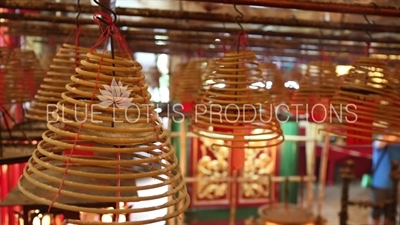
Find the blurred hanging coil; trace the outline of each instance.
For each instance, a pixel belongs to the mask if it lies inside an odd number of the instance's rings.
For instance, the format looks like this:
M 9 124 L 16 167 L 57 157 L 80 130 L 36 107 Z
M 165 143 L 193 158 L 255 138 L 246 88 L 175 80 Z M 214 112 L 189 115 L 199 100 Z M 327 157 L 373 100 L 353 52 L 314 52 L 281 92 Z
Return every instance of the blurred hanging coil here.
M 156 88 L 160 88 L 160 78 L 162 74 L 160 72 L 157 67 L 152 67 L 147 71 L 146 82 L 150 85 L 148 86 L 152 89 Z
M 40 63 L 43 69 L 47 71 L 48 71 L 49 68 L 51 63 L 52 63 L 52 59 L 55 57 L 53 53 L 44 53 L 40 58 Z
M 293 68 L 289 73 L 287 79 L 284 80 L 286 81 L 284 85 L 287 91 L 289 98 L 289 102 L 296 90 L 299 89 L 299 84 L 301 80 L 302 76 L 302 75 L 301 71 L 297 68 Z
M 259 64 L 262 71 L 264 77 L 265 75 L 267 90 L 268 88 L 272 99 L 275 103 L 277 105 L 288 100 L 287 97 L 288 97 L 286 89 L 284 85 L 283 76 L 282 72 L 280 71 L 274 63 L 269 63 L 263 62 Z
M 43 140 L 39 143 L 21 177 L 18 185 L 23 194 L 39 203 L 70 211 L 103 214 L 131 214 L 154 211 L 154 217 L 142 220 L 138 219 L 124 224 L 147 224 L 166 220 L 177 216 L 187 209 L 190 201 L 181 172 L 167 133 L 164 129 L 153 104 L 150 101 L 150 95 L 141 66 L 138 62 L 116 57 L 112 60 L 111 55 L 89 52 L 86 59 L 81 61 L 81 67 L 76 68 L 77 74 L 71 76 L 72 83 L 66 85 L 67 91 L 62 94 L 62 101 L 58 102 L 58 111 L 53 112 L 52 117 L 58 121 L 48 123 L 49 130 L 43 134 Z M 153 203 L 140 208 L 136 207 L 124 209 L 104 209 L 74 204 L 74 202 L 89 200 L 100 202 L 135 202 L 167 199 L 160 205 Z M 140 178 L 150 178 L 158 182 L 141 186 L 134 185 Z M 104 224 L 101 222 L 93 222 L 74 220 L 68 220 L 67 223 L 78 224 Z M 164 209 L 175 206 L 175 211 L 165 214 L 158 214 L 155 210 Z M 138 196 L 137 191 L 150 191 L 151 196 Z M 84 151 L 93 155 L 75 155 L 70 151 Z M 37 194 L 31 191 L 33 187 L 43 190 L 43 194 Z M 163 188 L 163 194 L 154 188 Z M 106 224 L 119 224 L 118 221 Z
M 3 82 L 4 82 L 3 90 L 5 94 L 2 98 L 2 103 L 18 103 L 29 102 L 32 98 L 35 91 L 37 87 L 36 84 L 39 78 L 43 79 L 44 72 L 34 52 L 32 51 L 18 49 L 14 49 L 10 54 L 4 68 Z
M 394 86 L 397 92 L 400 94 L 400 64 L 399 64 L 397 65 L 396 65 L 392 74 L 393 74 L 393 78 Z
M 331 105 L 336 112 L 340 112 L 340 117 L 333 117 L 331 121 L 326 121 L 326 130 L 331 133 L 366 140 L 377 139 L 381 140 L 387 135 L 393 135 L 400 138 L 400 96 L 394 87 L 393 76 L 384 61 L 363 57 L 356 61 L 353 66 L 349 71 L 339 89 L 331 100 Z M 370 132 L 373 134 L 367 135 L 360 135 L 364 132 Z
M 207 61 L 207 65 L 205 68 L 201 77 L 202 77 L 202 87 L 200 88 L 199 89 L 197 94 L 196 103 L 200 101 L 201 101 L 202 96 L 204 95 L 206 90 L 208 89 L 210 85 L 214 83 L 213 79 L 217 69 L 218 68 L 219 58 L 215 57 L 215 58 L 210 59 Z
M 85 48 L 68 44 L 63 44 L 58 51 L 55 56 L 49 70 L 41 83 L 40 87 L 35 96 L 35 99 L 31 102 L 31 106 L 28 110 L 26 117 L 31 119 L 44 121 L 48 120 L 50 110 L 55 110 L 56 108 L 54 105 L 62 99 L 61 94 L 66 91 L 65 85 L 71 82 L 71 77 L 75 72 L 75 67 L 79 66 L 81 60 L 86 58 L 86 54 L 91 50 L 89 48 Z
M 172 73 L 171 72 L 170 80 L 169 84 L 170 98 L 172 101 L 176 101 L 178 99 L 177 92 L 177 88 L 179 81 L 180 78 L 183 74 L 184 69 L 186 65 L 186 63 L 181 63 L 177 65 L 176 65 Z
M 299 84 L 299 89 L 295 90 L 290 100 L 290 104 L 300 106 L 296 110 L 296 114 L 303 114 L 314 107 L 317 104 L 321 104 L 326 105 L 333 96 L 340 82 L 339 81 L 336 71 L 336 67 L 333 63 L 325 61 L 315 61 L 308 64 L 307 70 L 301 80 Z
M 32 74 L 34 82 L 34 90 L 37 91 L 46 73 L 41 64 L 38 57 L 37 56 L 34 51 L 30 50 L 27 50 L 15 49 L 13 53 L 14 54 L 16 58 L 20 59 L 21 67 L 25 73 L 30 70 L 31 70 L 33 74 Z
M 177 81 L 176 86 L 174 93 L 176 100 L 180 102 L 192 102 L 196 99 L 198 91 L 201 87 L 201 81 L 203 72 L 207 61 L 204 59 L 191 59 L 187 64 Z
M 288 79 L 285 80 L 289 81 L 293 81 L 298 83 L 300 82 L 303 75 L 302 74 L 300 70 L 301 69 L 295 68 L 291 70 L 288 75 Z
M 6 73 L 5 66 L 7 63 L 10 57 L 11 52 L 12 52 L 10 48 L 6 47 L 0 47 L 0 96 L 4 96 L 5 94 L 4 89 L 5 91 L 6 86 L 8 81 L 5 80 L 6 76 Z M 3 103 L 3 97 L 1 97 L 0 100 L 0 107 Z
M 213 78 L 214 83 L 210 84 L 201 100 L 196 106 L 195 114 L 192 118 L 192 124 L 193 132 L 198 135 L 209 138 L 230 141 L 230 143 L 218 144 L 214 146 L 223 146 L 232 147 L 235 145 L 232 132 L 239 131 L 241 137 L 250 142 L 267 142 L 266 145 L 274 146 L 279 144 L 283 141 L 282 132 L 278 121 L 275 115 L 275 107 L 270 97 L 265 85 L 266 81 L 261 69 L 257 61 L 256 55 L 250 51 L 243 51 L 239 52 L 229 52 L 219 59 L 217 68 Z M 262 148 L 267 147 L 264 145 L 249 144 L 249 148 Z M 251 132 L 258 129 L 257 133 Z M 269 140 L 279 140 L 270 142 Z
M 8 60 L 12 51 L 9 47 L 0 47 L 0 65 L 3 65 L 4 66 Z

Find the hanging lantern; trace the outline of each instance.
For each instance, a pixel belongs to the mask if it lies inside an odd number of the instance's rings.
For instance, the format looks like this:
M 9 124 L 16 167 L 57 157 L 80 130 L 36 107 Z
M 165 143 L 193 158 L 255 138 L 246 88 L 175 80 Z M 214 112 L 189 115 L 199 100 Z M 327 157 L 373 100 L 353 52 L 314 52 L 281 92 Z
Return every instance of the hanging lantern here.
M 113 59 L 111 55 L 89 52 L 86 59 L 81 61 L 82 66 L 76 69 L 77 74 L 71 76 L 72 83 L 68 84 L 56 111 L 52 115 L 58 122 L 48 123 L 49 130 L 43 134 L 43 141 L 39 143 L 21 177 L 18 187 L 25 195 L 39 203 L 66 210 L 77 212 L 118 215 L 123 214 L 134 214 L 136 218 L 128 224 L 148 224 L 177 217 L 188 208 L 190 200 L 174 151 L 169 141 L 168 133 L 164 129 L 153 104 L 150 101 L 151 96 L 139 63 L 133 60 L 116 57 Z M 115 202 L 117 206 L 111 209 L 74 205 L 74 201 L 81 202 L 86 200 L 95 200 L 99 202 Z M 163 203 L 158 205 L 154 203 L 150 206 L 119 209 L 119 202 L 136 202 L 166 199 Z M 143 178 L 151 178 L 158 182 L 141 186 L 132 184 Z M 90 222 L 68 219 L 65 223 L 80 224 L 104 224 L 101 222 Z M 72 154 L 74 150 L 93 152 L 92 156 L 77 156 Z M 174 211 L 162 215 L 155 210 L 166 209 L 174 206 Z M 137 215 L 151 211 L 155 216 L 145 219 Z M 151 195 L 138 196 L 138 191 L 151 191 Z M 32 193 L 33 188 L 42 189 L 41 193 Z M 156 188 L 163 193 L 152 191 Z
M 279 123 L 275 115 L 275 108 L 265 85 L 266 81 L 258 64 L 256 56 L 253 52 L 247 51 L 241 51 L 239 52 L 231 52 L 225 53 L 223 57 L 219 59 L 217 68 L 213 77 L 213 82 L 206 91 L 200 102 L 196 104 L 196 108 L 192 120 L 192 124 L 193 132 L 199 136 L 212 139 L 223 140 L 223 143 L 215 143 L 213 147 L 227 147 L 232 150 L 231 163 L 233 170 L 244 168 L 244 148 L 261 149 L 271 146 L 276 146 L 282 142 L 283 138 Z M 250 144 L 250 142 L 259 142 L 264 144 Z
M 329 101 L 333 96 L 340 82 L 336 72 L 336 66 L 330 62 L 324 61 L 317 61 L 308 63 L 307 70 L 300 82 L 299 87 L 293 94 L 290 102 L 292 114 L 301 115 L 308 114 L 311 121 L 318 121 L 322 122 L 328 116 L 326 110 L 329 109 Z
M 50 69 L 44 79 L 42 79 L 40 87 L 35 96 L 35 99 L 31 102 L 31 106 L 28 110 L 26 117 L 32 119 L 42 121 L 47 121 L 52 120 L 50 113 L 56 109 L 56 105 L 58 101 L 62 100 L 61 96 L 66 90 L 65 85 L 71 82 L 71 75 L 75 74 L 75 67 L 79 65 L 81 59 L 85 58 L 90 49 L 67 44 L 63 44 L 56 54 L 50 67 Z
M 385 62 L 378 59 L 374 59 L 363 57 L 355 62 L 353 66 L 349 71 L 347 75 L 344 75 L 344 81 L 332 99 L 331 104 L 336 115 L 331 117 L 331 121 L 326 121 L 326 131 L 333 134 L 347 136 L 347 145 L 354 144 L 370 144 L 372 139 L 382 140 L 383 136 L 388 135 L 394 135 L 400 138 L 400 97 L 398 93 L 394 88 L 395 84 L 393 76 L 387 67 Z

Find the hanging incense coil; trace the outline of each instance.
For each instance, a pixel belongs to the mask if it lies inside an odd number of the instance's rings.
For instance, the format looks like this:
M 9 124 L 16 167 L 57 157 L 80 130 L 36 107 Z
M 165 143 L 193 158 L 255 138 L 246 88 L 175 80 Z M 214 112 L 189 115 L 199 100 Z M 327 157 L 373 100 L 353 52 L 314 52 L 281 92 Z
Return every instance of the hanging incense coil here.
M 287 98 L 287 94 L 286 89 L 284 85 L 282 72 L 280 71 L 274 63 L 269 63 L 263 62 L 259 64 L 261 69 L 266 80 L 266 86 L 270 93 L 272 99 L 275 103 L 277 105 L 288 100 Z
M 392 73 L 393 77 L 394 86 L 398 93 L 399 92 L 400 94 L 400 64 L 399 64 L 397 65 L 396 65 Z
M 289 103 L 291 98 L 292 100 L 293 95 L 298 88 L 299 90 L 299 84 L 301 80 L 302 76 L 302 74 L 300 70 L 296 68 L 294 68 L 289 72 L 288 77 L 285 82 L 284 85 L 287 91 L 287 93 L 289 97 Z
M 194 102 L 197 96 L 198 91 L 201 87 L 201 81 L 203 72 L 207 62 L 205 59 L 191 59 L 187 64 L 181 75 L 178 79 L 176 85 L 177 85 L 176 89 L 174 93 L 176 100 L 180 102 Z
M 52 53 L 44 53 L 40 58 L 40 63 L 43 69 L 47 71 L 48 71 L 53 59 L 56 56 Z
M 68 44 L 63 44 L 58 51 L 55 56 L 48 72 L 42 82 L 39 89 L 35 95 L 35 99 L 31 102 L 31 106 L 28 110 L 26 117 L 31 119 L 43 121 L 47 121 L 50 117 L 49 112 L 56 109 L 55 104 L 62 100 L 61 94 L 66 91 L 65 85 L 71 82 L 71 77 L 75 72 L 75 67 L 79 65 L 79 61 L 86 58 L 86 53 L 90 51 L 90 49 Z
M 14 49 L 11 53 L 4 67 L 4 75 L 3 79 L 4 85 L 4 89 L 3 90 L 5 94 L 2 99 L 2 103 L 20 103 L 29 102 L 32 98 L 36 87 L 35 83 L 38 78 L 39 77 L 43 76 L 43 71 L 34 52 L 32 51 L 27 51 L 18 49 Z
M 198 90 L 197 99 L 196 97 L 196 102 L 200 102 L 202 97 L 205 93 L 206 90 L 209 89 L 209 86 L 214 83 L 215 83 L 213 79 L 219 64 L 219 58 L 216 58 L 216 57 L 209 60 L 208 59 L 207 66 L 206 66 L 202 75 L 202 81 L 203 87 Z
M 149 85 L 149 87 L 153 89 L 158 88 L 159 90 L 160 86 L 160 79 L 162 74 L 160 72 L 156 66 L 149 68 L 149 70 L 147 72 L 146 80 Z
M 43 79 L 46 72 L 45 71 L 42 67 L 42 66 L 37 56 L 34 51 L 28 50 L 15 49 L 13 52 L 16 58 L 20 59 L 21 68 L 25 71 L 22 72 L 26 73 L 27 71 L 31 71 L 32 74 L 29 76 L 33 76 L 34 86 L 34 91 L 38 90 L 39 87 Z
M 177 92 L 177 87 L 179 83 L 180 78 L 183 74 L 185 66 L 186 68 L 186 63 L 181 63 L 177 65 L 176 65 L 174 70 L 171 74 L 170 79 L 169 86 L 170 100 L 175 101 L 178 99 Z
M 250 144 L 245 148 L 259 149 L 280 144 L 283 140 L 282 132 L 278 121 L 275 115 L 275 107 L 269 95 L 268 89 L 265 87 L 266 80 L 258 63 L 256 55 L 253 52 L 247 51 L 241 52 L 229 52 L 219 59 L 217 68 L 213 78 L 214 83 L 209 86 L 201 100 L 196 106 L 195 114 L 192 119 L 192 127 L 195 134 L 208 138 L 229 141 L 222 144 L 215 144 L 215 146 L 224 146 L 231 147 L 235 146 L 236 136 L 234 140 L 233 131 L 240 133 L 237 137 L 243 138 L 249 142 L 264 142 L 265 145 Z
M 285 80 L 289 81 L 293 81 L 299 83 L 301 80 L 303 75 L 302 74 L 300 70 L 301 69 L 295 68 L 291 70 L 288 75 L 288 79 Z
M 9 58 L 11 53 L 12 53 L 12 50 L 8 47 L 0 47 L 0 65 L 3 65 L 4 66 L 7 62 Z
M 39 143 L 22 176 L 19 183 L 19 189 L 28 197 L 43 205 L 52 205 L 57 208 L 70 211 L 101 214 L 131 214 L 149 212 L 175 206 L 175 211 L 168 213 L 164 216 L 158 214 L 150 219 L 136 220 L 128 224 L 147 224 L 166 220 L 177 216 L 187 209 L 190 201 L 176 157 L 169 141 L 168 134 L 164 129 L 153 104 L 149 101 L 151 97 L 141 66 L 138 62 L 116 57 L 112 59 L 111 55 L 89 52 L 86 59 L 81 61 L 81 66 L 76 69 L 77 74 L 71 76 L 72 82 L 66 86 L 67 91 L 62 94 L 62 101 L 58 102 L 58 112 L 54 111 L 52 117 L 58 121 L 48 123 L 49 130 L 43 134 L 43 141 Z M 161 205 L 153 204 L 142 208 L 104 209 L 73 204 L 74 201 L 94 200 L 100 202 L 135 202 L 167 199 Z M 143 178 L 150 178 L 157 182 L 148 185 L 138 186 L 133 183 Z M 69 219 L 66 223 L 79 224 L 104 224 L 101 222 L 89 222 Z M 32 186 L 46 191 L 47 195 L 39 195 L 30 191 Z M 137 191 L 150 191 L 151 196 L 138 196 Z M 80 155 L 72 154 L 76 151 L 85 152 Z M 163 187 L 163 193 L 154 190 Z M 117 221 L 107 224 L 119 224 Z
M 315 61 L 308 64 L 307 70 L 301 80 L 299 84 L 299 89 L 295 90 L 289 104 L 298 106 L 295 113 L 298 114 L 310 113 L 309 110 L 314 109 L 315 104 L 321 104 L 325 106 L 333 96 L 340 82 L 339 81 L 336 71 L 336 67 L 333 63 L 325 61 Z
M 339 89 L 333 97 L 331 101 L 331 105 L 335 111 L 340 113 L 339 116 L 331 118 L 331 121 L 326 121 L 326 130 L 331 133 L 361 140 L 383 139 L 387 135 L 393 135 L 400 138 L 400 98 L 398 93 L 394 87 L 393 76 L 383 60 L 372 59 L 363 57 L 356 61 L 353 66 L 349 71 Z

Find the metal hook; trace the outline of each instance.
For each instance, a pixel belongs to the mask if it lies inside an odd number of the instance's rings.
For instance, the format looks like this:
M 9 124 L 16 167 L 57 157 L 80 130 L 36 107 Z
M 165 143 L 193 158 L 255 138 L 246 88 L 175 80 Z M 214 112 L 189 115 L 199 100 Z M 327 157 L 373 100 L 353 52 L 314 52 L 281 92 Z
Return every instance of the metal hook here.
M 77 0 L 78 13 L 76 17 L 76 27 L 79 28 L 79 19 L 81 12 L 81 7 L 80 0 Z
M 320 47 L 319 45 L 321 52 L 321 56 L 320 54 L 321 58 L 321 61 L 324 61 L 324 57 L 323 53 L 324 49 L 324 44 L 322 39 L 324 35 L 322 30 L 320 27 L 319 32 L 319 43 Z
M 363 16 L 366 21 L 368 24 L 368 26 L 372 25 L 374 23 L 370 21 L 365 14 Z M 373 39 L 372 36 L 369 31 L 367 27 L 367 29 L 365 31 L 369 38 L 370 38 L 370 42 L 372 42 Z
M 240 15 L 237 15 L 235 18 L 236 23 L 239 25 L 239 26 L 242 32 L 244 31 L 244 29 L 240 22 L 243 18 L 244 16 L 244 14 L 240 11 L 239 11 L 236 4 L 234 6 L 235 11 Z
M 95 3 L 103 9 L 107 11 L 113 16 L 112 20 L 113 24 L 115 22 L 117 18 L 117 14 L 112 10 L 108 7 L 107 7 L 99 2 L 98 0 L 93 0 Z

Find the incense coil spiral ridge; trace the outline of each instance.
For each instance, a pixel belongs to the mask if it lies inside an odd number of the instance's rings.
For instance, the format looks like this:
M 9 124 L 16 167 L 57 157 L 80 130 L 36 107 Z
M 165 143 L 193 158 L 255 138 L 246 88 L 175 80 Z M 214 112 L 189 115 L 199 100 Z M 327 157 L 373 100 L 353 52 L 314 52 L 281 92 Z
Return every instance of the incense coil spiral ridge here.
M 41 83 L 40 87 L 35 96 L 35 99 L 31 102 L 31 106 L 28 110 L 26 117 L 35 120 L 46 121 L 50 118 L 49 111 L 51 110 L 55 110 L 55 104 L 62 100 L 61 94 L 66 91 L 65 85 L 71 82 L 71 77 L 75 72 L 75 67 L 79 65 L 81 59 L 86 59 L 86 54 L 91 50 L 88 48 L 80 47 L 64 43 L 57 52 L 54 58 L 49 70 Z
M 103 214 L 136 214 L 153 211 L 158 215 L 151 218 L 132 221 L 123 224 L 148 224 L 176 217 L 188 208 L 190 201 L 173 148 L 152 103 L 141 65 L 135 61 L 89 51 L 86 59 L 81 61 L 81 67 L 76 68 L 77 74 L 71 76 L 71 83 L 66 85 L 67 91 L 62 94 L 62 100 L 57 103 L 58 108 L 52 115 L 54 120 L 48 123 L 48 130 L 43 135 L 43 140 L 34 152 L 19 182 L 19 189 L 28 197 L 42 204 L 70 211 Z M 90 201 L 107 203 L 156 201 L 140 208 L 114 209 L 103 209 L 80 205 L 75 202 Z M 136 182 L 143 178 L 152 178 L 155 183 L 140 186 Z M 67 220 L 73 224 L 104 224 L 101 222 L 88 222 L 76 220 Z M 164 214 L 156 211 L 175 206 L 175 211 Z M 138 196 L 139 191 L 150 191 L 151 196 Z M 42 189 L 43 193 L 32 193 L 32 187 Z M 161 205 L 158 200 L 166 200 Z M 117 221 L 107 224 L 119 224 Z M 154 189 L 162 189 L 162 193 Z
M 202 88 L 199 88 L 196 100 L 196 103 L 200 102 L 202 97 L 205 93 L 205 92 L 209 87 L 210 85 L 214 83 L 213 79 L 215 74 L 218 67 L 218 64 L 219 58 L 215 57 L 216 58 L 209 59 L 207 62 L 207 64 L 201 77 L 202 83 Z
M 38 89 L 43 79 L 45 74 L 45 70 L 43 68 L 39 59 L 35 53 L 35 52 L 31 50 L 27 50 L 15 49 L 14 52 L 16 58 L 20 59 L 21 68 L 25 70 L 32 70 L 33 74 L 34 86 L 34 90 Z
M 393 74 L 393 81 L 395 90 L 400 93 L 400 64 L 396 65 L 392 74 Z
M 3 65 L 4 66 L 8 60 L 12 51 L 11 50 L 9 47 L 0 47 L 0 65 Z
M 331 105 L 336 112 L 340 112 L 340 117 L 331 118 L 331 121 L 326 121 L 327 131 L 334 134 L 347 136 L 347 138 L 356 138 L 362 140 L 372 140 L 375 134 L 377 139 L 381 139 L 387 135 L 393 135 L 400 138 L 400 96 L 394 87 L 393 76 L 391 72 L 383 61 L 363 57 L 356 61 L 349 71 L 340 87 L 331 100 Z
M 300 70 L 296 68 L 294 68 L 289 72 L 288 77 L 284 85 L 287 91 L 289 98 L 289 102 L 290 100 L 297 89 L 299 89 L 299 84 L 301 80 L 302 76 L 302 74 Z
M 221 146 L 234 147 L 236 141 L 241 142 L 245 140 L 249 142 L 262 142 L 266 145 L 260 145 L 250 144 L 245 148 L 260 149 L 270 146 L 275 146 L 279 144 L 283 141 L 282 130 L 275 114 L 275 107 L 267 89 L 265 85 L 266 81 L 258 62 L 255 54 L 250 51 L 243 51 L 239 52 L 227 52 L 223 57 L 218 60 L 218 67 L 213 77 L 213 82 L 206 91 L 200 102 L 197 103 L 195 113 L 192 119 L 192 128 L 194 133 L 200 136 L 213 139 L 219 139 L 227 141 L 223 144 L 215 144 L 215 146 Z M 234 131 L 238 134 L 233 137 Z
M 283 76 L 282 72 L 280 71 L 274 63 L 269 63 L 263 62 L 259 64 L 262 70 L 264 77 L 265 75 L 267 89 L 269 89 L 270 94 L 272 99 L 273 99 L 276 104 L 279 104 L 288 100 L 287 98 L 287 94 L 286 89 L 284 85 Z
M 203 72 L 207 62 L 205 59 L 191 59 L 187 64 L 180 76 L 177 81 L 176 85 L 176 89 L 174 93 L 175 95 L 175 99 L 180 102 L 194 102 L 197 96 L 198 91 L 201 87 L 201 80 Z
M 177 92 L 177 87 L 179 83 L 179 80 L 183 73 L 186 63 L 179 63 L 179 64 L 175 66 L 174 70 L 171 74 L 169 88 L 170 98 L 172 101 L 176 101 L 178 99 Z
M 322 104 L 326 106 L 335 93 L 340 82 L 336 72 L 336 67 L 333 63 L 325 61 L 316 61 L 308 63 L 307 70 L 302 78 L 299 84 L 299 89 L 295 90 L 291 98 L 290 103 L 292 105 L 297 105 L 301 107 L 296 108 L 296 114 L 304 114 L 308 110 L 312 108 L 317 104 Z
M 39 79 L 43 79 L 44 72 L 36 55 L 33 51 L 17 49 L 14 49 L 10 54 L 6 63 L 4 67 L 4 74 L 3 78 L 4 86 L 3 91 L 8 94 L 3 95 L 2 101 L 5 103 L 18 103 L 29 102 L 32 98 L 34 93 L 37 88 L 37 84 Z

